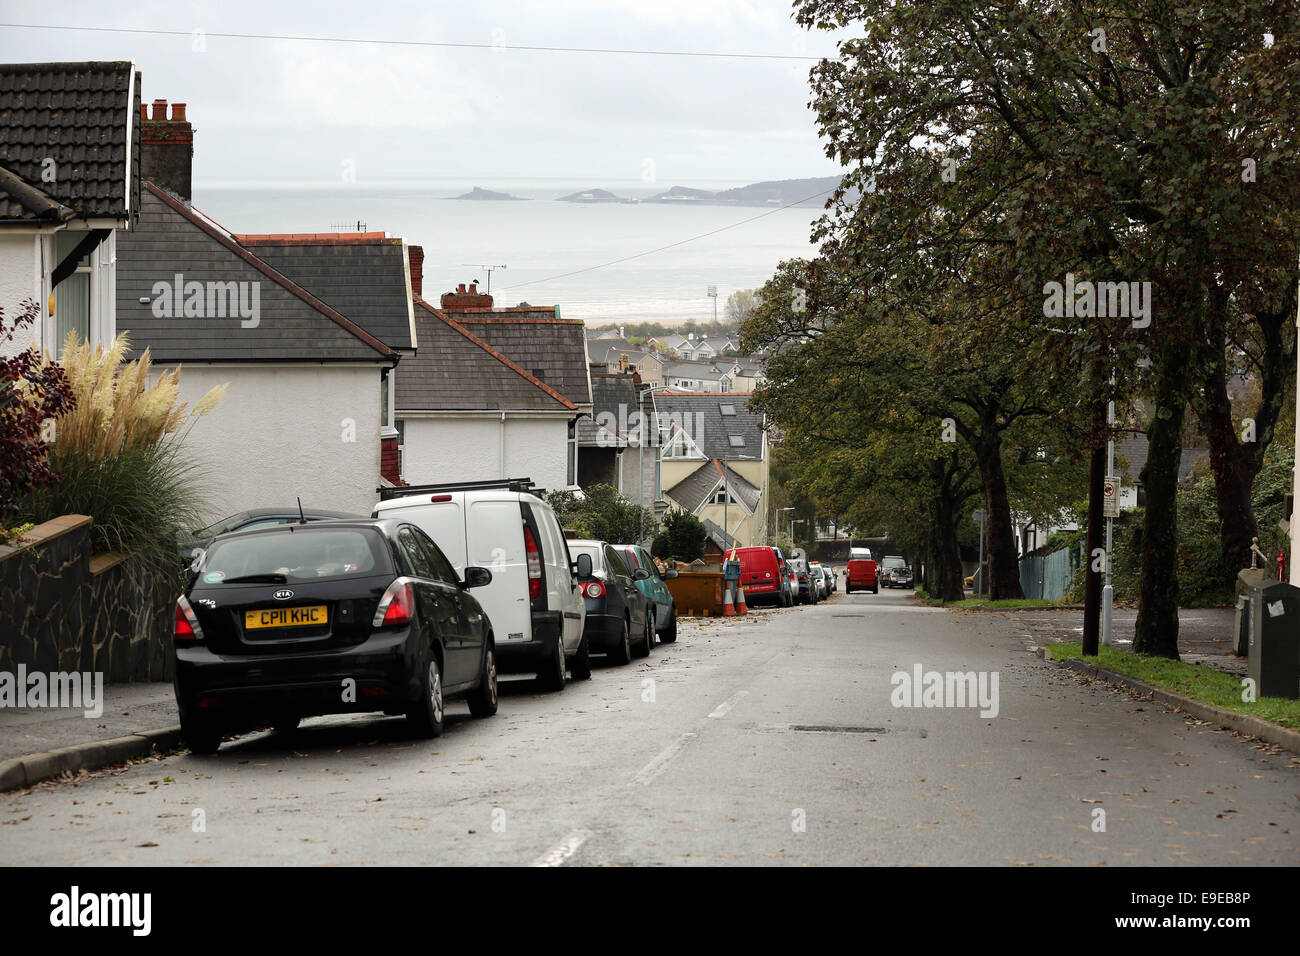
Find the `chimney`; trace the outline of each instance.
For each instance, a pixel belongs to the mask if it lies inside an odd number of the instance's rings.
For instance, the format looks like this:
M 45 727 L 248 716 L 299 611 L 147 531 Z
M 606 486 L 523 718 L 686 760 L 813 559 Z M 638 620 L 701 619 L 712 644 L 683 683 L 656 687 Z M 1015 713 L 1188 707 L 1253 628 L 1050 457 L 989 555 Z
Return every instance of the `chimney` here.
M 454 310 L 463 309 L 491 309 L 493 305 L 493 298 L 490 294 L 478 292 L 476 282 L 470 284 L 468 289 L 464 283 L 458 284 L 455 291 L 445 293 L 441 296 L 440 303 L 441 308 Z
M 408 256 L 412 293 L 417 296 L 422 296 L 422 267 L 424 257 L 422 247 L 417 245 L 409 245 L 408 250 Z
M 192 175 L 193 135 L 192 126 L 186 118 L 186 103 L 171 103 L 171 115 L 168 119 L 168 102 L 163 99 L 155 99 L 152 105 L 152 116 L 147 115 L 149 107 L 141 104 L 141 178 L 150 181 L 174 194 L 187 203 L 192 200 Z

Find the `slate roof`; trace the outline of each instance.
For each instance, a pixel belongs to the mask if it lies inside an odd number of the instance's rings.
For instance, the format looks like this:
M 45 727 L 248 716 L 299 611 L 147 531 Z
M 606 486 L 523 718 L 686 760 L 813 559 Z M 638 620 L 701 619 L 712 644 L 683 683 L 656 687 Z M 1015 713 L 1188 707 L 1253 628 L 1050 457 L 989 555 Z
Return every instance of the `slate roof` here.
M 235 361 L 245 362 L 322 361 L 373 361 L 397 358 L 391 348 L 241 246 L 223 230 L 152 183 L 146 184 L 141 196 L 140 219 L 134 228 L 117 234 L 117 329 L 128 332 L 134 354 L 149 348 L 156 362 Z M 256 325 L 246 327 L 234 308 L 224 317 L 185 316 L 182 309 L 174 309 L 171 317 L 154 315 L 155 284 L 162 282 L 174 290 L 177 273 L 187 283 L 257 283 L 259 317 Z
M 589 361 L 595 363 L 604 363 L 608 352 L 612 350 L 618 353 L 625 352 L 630 353 L 642 350 L 623 339 L 588 339 L 587 346 Z
M 661 427 L 674 418 L 678 421 L 693 423 L 688 431 L 702 453 L 708 458 L 761 460 L 763 447 L 763 420 L 761 415 L 749 410 L 747 403 L 752 393 L 742 392 L 713 393 L 683 392 L 672 389 L 658 389 L 652 395 Z M 735 416 L 724 416 L 720 410 L 723 405 L 733 406 Z M 732 446 L 729 439 L 731 435 L 741 436 L 744 446 Z M 662 441 L 667 442 L 671 436 L 667 430 L 662 430 Z
M 417 297 L 415 301 L 415 320 L 419 349 L 415 355 L 405 357 L 396 378 L 395 407 L 397 413 L 424 411 L 536 410 L 575 411 L 575 406 L 552 388 L 450 318 L 446 313 Z
M 592 401 L 583 320 L 557 318 L 555 307 L 518 306 L 504 309 L 469 308 L 440 310 L 449 318 L 561 394 L 576 406 L 590 406 Z
M 637 411 L 637 387 L 630 375 L 611 373 L 591 373 L 592 395 L 592 415 L 580 418 L 577 423 L 577 438 L 580 445 L 590 445 L 599 444 L 603 447 L 627 447 L 627 434 L 611 433 L 596 422 L 595 417 L 603 412 L 611 415 L 619 427 L 633 427 L 638 419 L 632 417 Z
M 729 467 L 724 468 L 720 461 L 714 459 L 706 462 L 688 476 L 666 491 L 667 496 L 694 513 L 707 503 L 723 482 L 724 471 L 732 496 L 743 503 L 751 512 L 756 508 L 761 497 L 761 490 Z
M 723 369 L 716 361 L 671 361 L 664 363 L 664 372 L 665 376 L 686 377 L 694 379 L 721 379 L 724 375 L 728 375 L 730 365 Z
M 291 280 L 329 304 L 380 340 L 394 349 L 413 349 L 416 343 L 405 246 L 401 238 L 389 238 L 380 233 L 333 235 L 235 235 L 237 241 Z
M 12 180 L 0 180 L 0 221 L 62 220 L 70 217 L 124 219 L 139 206 L 140 78 L 130 62 L 69 62 L 65 63 L 0 64 L 0 166 L 70 211 L 70 216 L 52 208 L 33 208 L 30 198 L 14 192 Z M 47 168 L 54 170 L 54 181 L 46 182 L 41 175 Z
M 701 520 L 706 530 L 708 538 L 722 551 L 726 551 L 739 544 L 736 539 L 715 522 L 706 518 Z
M 1135 430 L 1125 430 L 1116 435 L 1115 454 L 1119 468 L 1118 459 L 1122 458 L 1130 462 L 1123 472 L 1134 484 L 1138 483 L 1139 477 L 1149 458 L 1149 439 L 1145 433 Z M 1195 464 L 1208 458 L 1209 453 L 1207 449 L 1185 448 L 1181 450 L 1178 477 L 1180 481 L 1188 477 Z

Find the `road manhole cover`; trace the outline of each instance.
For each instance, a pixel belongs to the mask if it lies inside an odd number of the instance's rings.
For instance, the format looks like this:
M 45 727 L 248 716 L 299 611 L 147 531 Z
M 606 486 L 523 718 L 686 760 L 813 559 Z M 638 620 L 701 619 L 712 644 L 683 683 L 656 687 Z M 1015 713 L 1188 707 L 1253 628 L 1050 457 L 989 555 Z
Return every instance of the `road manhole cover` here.
M 853 734 L 866 734 L 873 735 L 889 733 L 891 728 L 836 725 L 797 724 L 789 726 L 790 731 L 805 732 Z
M 866 613 L 840 613 L 830 615 L 835 618 L 866 618 Z

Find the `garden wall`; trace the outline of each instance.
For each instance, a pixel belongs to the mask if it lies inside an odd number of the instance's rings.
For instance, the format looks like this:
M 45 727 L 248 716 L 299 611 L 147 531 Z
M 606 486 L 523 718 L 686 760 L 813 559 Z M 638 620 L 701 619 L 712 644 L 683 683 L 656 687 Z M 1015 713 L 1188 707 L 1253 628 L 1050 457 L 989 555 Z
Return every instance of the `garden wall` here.
M 172 677 L 171 641 L 172 607 L 175 598 L 143 570 L 137 559 L 110 554 L 91 555 L 91 517 L 70 514 L 37 526 L 23 536 L 22 547 L 0 546 L 0 671 L 15 672 L 18 665 L 46 672 L 102 672 L 106 681 L 166 681 Z

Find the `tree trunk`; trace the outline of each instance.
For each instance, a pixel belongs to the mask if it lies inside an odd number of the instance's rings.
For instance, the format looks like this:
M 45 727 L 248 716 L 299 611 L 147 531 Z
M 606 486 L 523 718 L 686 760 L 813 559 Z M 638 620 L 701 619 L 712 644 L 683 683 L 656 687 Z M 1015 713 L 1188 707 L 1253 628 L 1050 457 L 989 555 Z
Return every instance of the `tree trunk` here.
M 1141 476 L 1146 498 L 1142 537 L 1140 595 L 1134 642 L 1134 652 L 1178 659 L 1177 494 L 1184 414 L 1190 371 L 1191 348 L 1186 344 L 1175 341 L 1164 344 L 1156 364 L 1155 409 L 1148 435 L 1149 444 L 1148 459 Z
M 985 420 L 983 432 L 974 447 L 978 461 L 984 496 L 989 576 L 989 599 L 994 600 L 1020 599 L 1024 597 L 1020 579 L 1018 555 L 1012 524 L 1010 507 L 1001 453 L 1001 436 L 994 422 Z
M 1086 537 L 1085 590 L 1082 654 L 1095 657 L 1099 652 L 1101 608 L 1105 556 L 1103 532 L 1104 523 L 1103 492 L 1106 451 L 1095 446 L 1090 453 L 1088 487 L 1089 491 Z M 1097 440 L 1106 421 L 1106 411 L 1100 408 L 1094 415 L 1093 441 Z M 1102 554 L 1102 562 L 1099 567 L 1097 559 L 1099 550 Z

